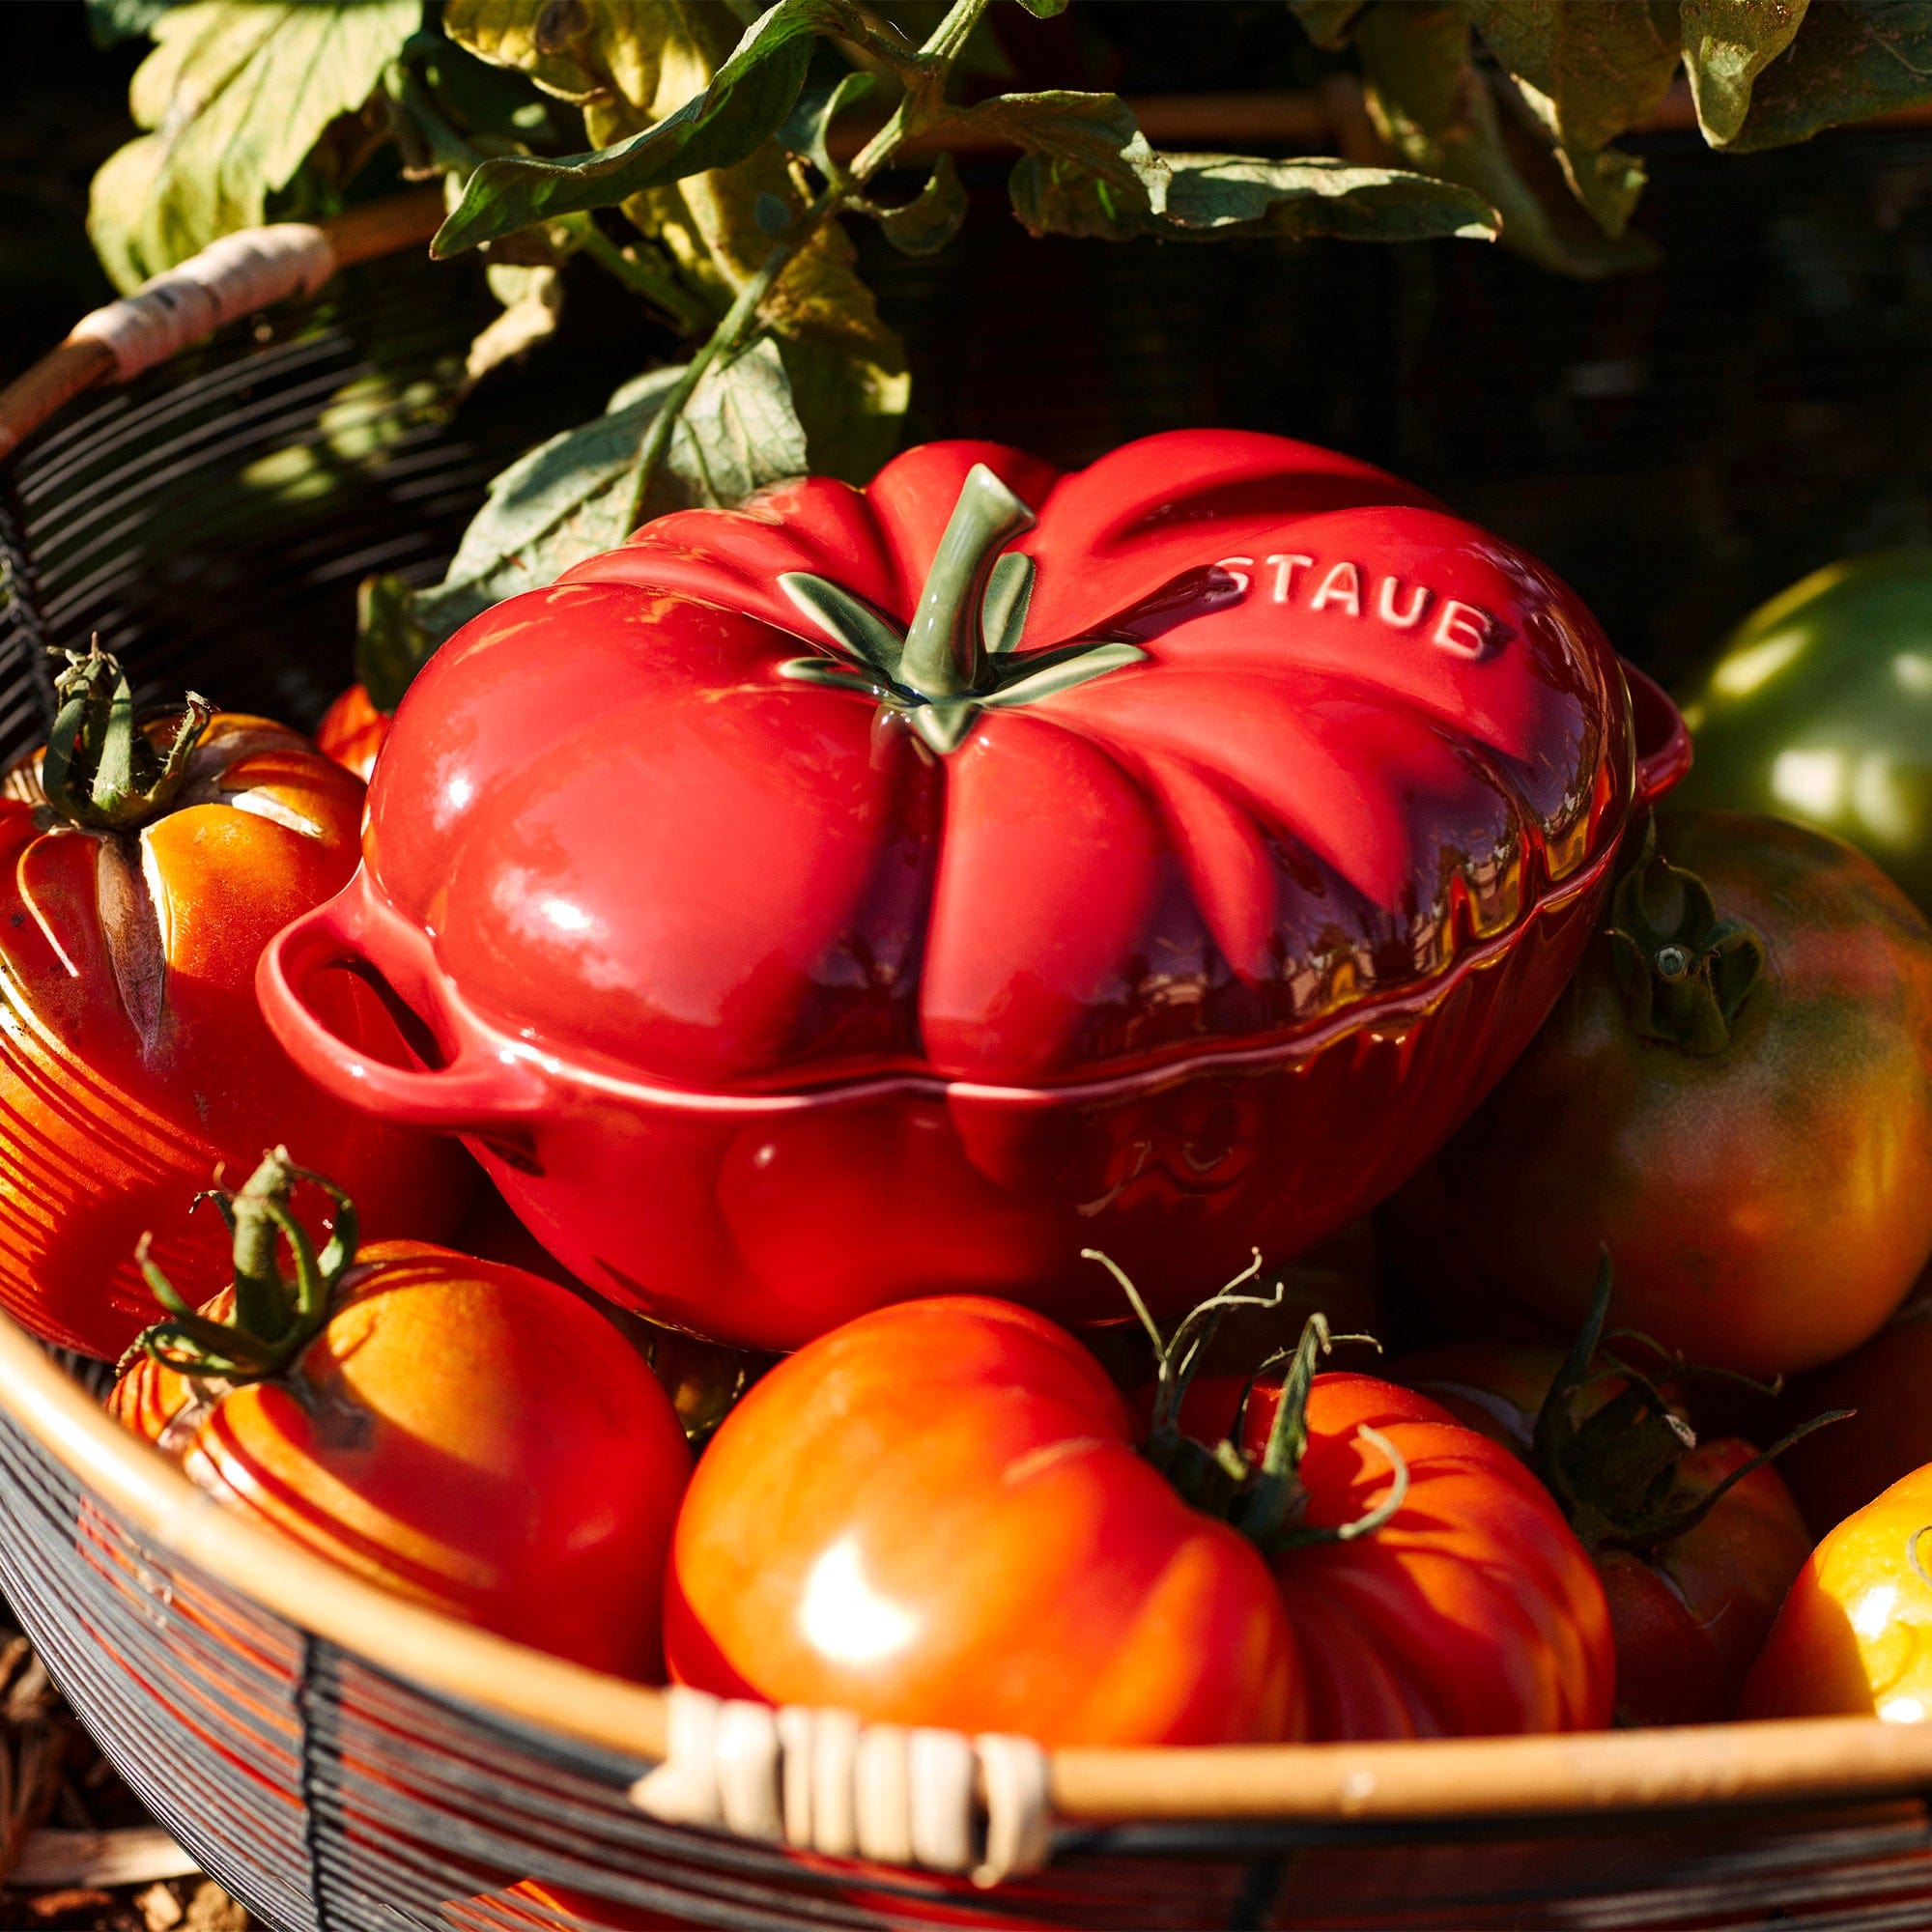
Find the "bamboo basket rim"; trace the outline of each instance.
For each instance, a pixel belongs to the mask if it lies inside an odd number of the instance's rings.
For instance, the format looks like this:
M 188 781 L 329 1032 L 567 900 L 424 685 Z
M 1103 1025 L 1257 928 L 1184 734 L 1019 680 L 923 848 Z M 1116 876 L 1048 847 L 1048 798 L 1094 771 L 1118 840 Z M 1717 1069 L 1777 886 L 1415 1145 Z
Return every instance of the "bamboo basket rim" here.
M 1048 1753 L 1050 1806 L 1058 1821 L 1097 1825 L 1228 1820 L 1375 1825 L 1507 1820 L 1889 1798 L 1932 1790 L 1932 1724 L 1890 1724 L 1873 1717 L 1731 1722 L 1675 1729 L 1354 1745 L 1062 1748 Z M 225 1509 L 165 1457 L 112 1419 L 21 1325 L 0 1312 L 0 1408 L 84 1487 L 162 1547 L 279 1618 L 408 1683 L 497 1718 L 639 1760 L 661 1760 L 667 1747 L 667 1700 L 662 1690 L 568 1662 L 391 1594 Z
M 1932 1727 L 1853 1717 L 1737 1722 L 1672 1729 L 1350 1745 L 1061 1748 L 1048 1753 L 1050 1810 L 1063 1824 L 1106 1826 L 1210 1820 L 1367 1826 L 1517 1821 L 1878 1800 L 1932 1792 Z M 0 1310 L 0 1409 L 73 1478 L 160 1546 L 280 1619 L 404 1681 L 483 1714 L 637 1760 L 662 1760 L 668 1746 L 665 1692 L 563 1661 L 389 1593 L 223 1508 L 165 1457 L 117 1424 L 20 1324 Z M 0 390 L 0 460 L 111 369 L 112 359 L 98 342 L 69 338 Z M 326 222 L 339 268 L 425 242 L 442 217 L 441 194 L 432 187 L 376 202 Z

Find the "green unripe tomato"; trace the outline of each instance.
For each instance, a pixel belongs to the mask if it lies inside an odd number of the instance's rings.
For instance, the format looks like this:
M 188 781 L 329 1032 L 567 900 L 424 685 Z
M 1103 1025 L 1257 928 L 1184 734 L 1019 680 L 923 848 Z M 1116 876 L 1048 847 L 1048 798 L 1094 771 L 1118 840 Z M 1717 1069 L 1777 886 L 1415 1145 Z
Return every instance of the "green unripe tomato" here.
M 1813 573 L 1758 610 L 1732 636 L 1701 690 L 1684 707 L 1695 747 L 1695 764 L 1673 803 L 1772 812 L 1824 829 L 1865 850 L 1927 914 L 1932 914 L 1932 548 L 1886 554 L 1832 565 Z

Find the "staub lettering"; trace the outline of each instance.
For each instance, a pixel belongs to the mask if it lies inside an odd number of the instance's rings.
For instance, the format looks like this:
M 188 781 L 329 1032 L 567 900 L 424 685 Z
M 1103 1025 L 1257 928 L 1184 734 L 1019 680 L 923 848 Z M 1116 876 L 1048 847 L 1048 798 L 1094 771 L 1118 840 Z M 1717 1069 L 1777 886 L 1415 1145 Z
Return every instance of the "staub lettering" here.
M 1312 612 L 1329 611 L 1348 618 L 1376 622 L 1399 632 L 1424 632 L 1432 645 L 1470 661 L 1486 657 L 1504 633 L 1491 612 L 1463 600 L 1444 597 L 1429 585 L 1373 572 L 1352 560 L 1341 559 L 1323 568 L 1321 559 L 1305 554 L 1270 554 L 1262 557 L 1238 555 L 1222 558 L 1213 566 L 1231 579 L 1236 595 L 1244 597 L 1254 590 L 1274 604 L 1295 603 Z

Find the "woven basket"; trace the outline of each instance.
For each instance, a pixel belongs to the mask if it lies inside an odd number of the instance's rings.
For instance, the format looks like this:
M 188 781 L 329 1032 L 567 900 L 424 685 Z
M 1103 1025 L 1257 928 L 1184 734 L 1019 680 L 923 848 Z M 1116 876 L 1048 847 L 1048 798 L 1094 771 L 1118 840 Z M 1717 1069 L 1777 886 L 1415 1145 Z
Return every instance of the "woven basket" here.
M 988 1890 L 967 1878 L 826 1856 L 647 1816 L 632 1788 L 667 1750 L 667 1700 L 402 1604 L 220 1511 L 164 1460 L 107 1421 L 92 1388 L 0 1318 L 0 1583 L 63 1690 L 126 1778 L 213 1877 L 284 1932 L 399 1924 L 778 1927 L 919 1925 L 1134 1927 L 1811 1926 L 1818 1932 L 1932 1925 L 1932 1729 L 1850 1719 L 1526 1740 L 1203 1750 L 1061 1750 L 1046 1761 L 1051 1859 Z M 27 749 L 51 722 L 45 647 L 82 644 L 96 628 L 152 692 L 197 684 L 227 702 L 312 721 L 346 674 L 346 589 L 371 568 L 426 568 L 447 553 L 491 464 L 434 426 L 397 436 L 383 462 L 312 489 L 262 460 L 302 440 L 325 450 L 324 411 L 418 296 L 386 277 L 242 321 L 124 387 L 99 341 L 69 342 L 0 396 L 0 544 L 10 593 L 0 611 L 0 758 Z M 340 223 L 332 239 L 343 264 L 420 240 L 436 211 L 411 200 Z

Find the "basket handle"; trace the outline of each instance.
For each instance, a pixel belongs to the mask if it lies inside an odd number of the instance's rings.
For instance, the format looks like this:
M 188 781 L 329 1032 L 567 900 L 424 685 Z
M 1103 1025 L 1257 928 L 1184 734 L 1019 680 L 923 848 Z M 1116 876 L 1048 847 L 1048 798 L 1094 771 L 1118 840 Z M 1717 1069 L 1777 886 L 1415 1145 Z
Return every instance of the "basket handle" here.
M 1653 805 L 1684 779 L 1693 759 L 1690 734 L 1679 710 L 1660 685 L 1626 660 L 1620 661 L 1630 699 L 1636 748 L 1634 810 Z
M 334 1098 L 397 1123 L 424 1130 L 498 1136 L 530 1119 L 550 1098 L 544 1075 L 528 1060 L 504 1051 L 448 999 L 426 937 L 381 901 L 363 867 L 338 895 L 283 928 L 267 947 L 257 967 L 257 998 L 271 1031 L 301 1071 Z M 429 1029 L 450 1055 L 441 1067 L 408 1068 L 391 1065 L 338 1036 L 318 1013 L 311 996 L 317 975 L 332 966 L 349 967 L 375 980 Z

